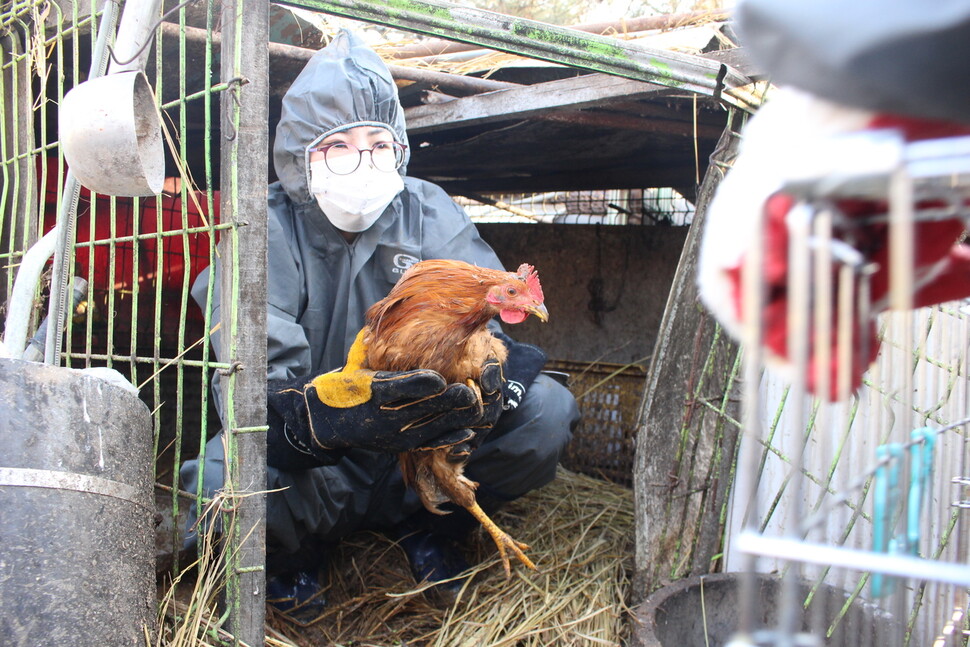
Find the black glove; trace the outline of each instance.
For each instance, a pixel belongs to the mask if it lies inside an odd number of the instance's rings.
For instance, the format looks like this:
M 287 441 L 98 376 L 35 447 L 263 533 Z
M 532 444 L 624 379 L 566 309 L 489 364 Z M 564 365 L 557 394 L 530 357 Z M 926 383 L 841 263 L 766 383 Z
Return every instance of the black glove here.
M 517 342 L 503 332 L 493 333 L 508 347 L 508 357 L 503 367 L 505 380 L 503 391 L 505 398 L 505 410 L 516 409 L 525 396 L 526 392 L 542 369 L 547 360 L 546 353 L 536 346 L 529 344 Z
M 487 415 L 483 416 L 474 393 L 467 385 L 447 384 L 440 374 L 429 370 L 419 370 L 399 373 L 363 371 L 335 372 L 315 377 L 270 383 L 268 390 L 268 464 L 279 469 L 294 470 L 335 463 L 350 448 L 396 453 L 424 445 L 447 432 L 466 430 L 456 443 L 473 436 L 475 427 L 486 424 L 485 416 L 494 416 L 494 402 L 484 408 Z
M 503 411 L 503 390 L 504 380 L 501 364 L 493 359 L 485 362 L 478 384 L 481 391 L 482 404 L 481 415 L 478 419 L 467 427 L 447 432 L 416 448 L 420 450 L 429 450 L 449 448 L 449 454 L 456 460 L 462 460 L 479 447 L 496 423 Z

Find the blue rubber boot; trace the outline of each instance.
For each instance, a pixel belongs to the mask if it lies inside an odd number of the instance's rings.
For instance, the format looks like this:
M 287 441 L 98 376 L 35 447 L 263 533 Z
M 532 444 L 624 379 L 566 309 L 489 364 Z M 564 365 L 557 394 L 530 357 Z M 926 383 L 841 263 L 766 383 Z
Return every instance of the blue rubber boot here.
M 320 584 L 320 576 L 326 569 L 328 561 L 328 551 L 324 543 L 310 540 L 296 553 L 283 554 L 277 553 L 268 553 L 267 559 L 266 602 L 281 612 L 289 620 L 305 626 L 320 618 L 326 608 L 325 588 Z
M 301 625 L 308 625 L 321 616 L 326 609 L 326 600 L 316 572 L 298 571 L 289 573 L 268 575 L 266 583 L 266 590 L 267 602 L 282 613 L 287 618 Z
M 441 582 L 431 590 L 452 600 L 465 584 L 467 577 L 457 577 L 470 568 L 459 547 L 466 544 L 472 531 L 480 527 L 479 522 L 465 509 L 450 502 L 440 505 L 441 509 L 450 512 L 445 515 L 435 515 L 424 509 L 419 510 L 395 528 L 393 533 L 409 559 L 412 572 L 417 581 Z M 479 505 L 490 516 L 517 497 L 504 495 L 481 482 L 475 495 Z
M 432 589 L 435 593 L 448 597 L 455 597 L 465 583 L 465 577 L 459 577 L 471 567 L 460 551 L 455 541 L 447 536 L 424 529 L 416 529 L 402 535 L 399 540 L 399 544 L 407 555 L 413 576 L 417 582 L 441 582 Z

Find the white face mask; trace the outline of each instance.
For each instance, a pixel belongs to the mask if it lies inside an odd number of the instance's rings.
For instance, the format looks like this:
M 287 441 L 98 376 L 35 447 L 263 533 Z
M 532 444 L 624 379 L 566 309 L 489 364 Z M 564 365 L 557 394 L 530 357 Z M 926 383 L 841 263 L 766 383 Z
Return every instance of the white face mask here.
M 384 172 L 376 169 L 368 163 L 363 162 L 358 169 L 348 175 L 335 175 L 322 160 L 310 163 L 310 191 L 315 197 L 322 211 L 334 226 L 343 231 L 355 233 L 366 230 L 375 222 L 394 197 L 403 190 L 404 184 L 403 179 L 398 172 Z

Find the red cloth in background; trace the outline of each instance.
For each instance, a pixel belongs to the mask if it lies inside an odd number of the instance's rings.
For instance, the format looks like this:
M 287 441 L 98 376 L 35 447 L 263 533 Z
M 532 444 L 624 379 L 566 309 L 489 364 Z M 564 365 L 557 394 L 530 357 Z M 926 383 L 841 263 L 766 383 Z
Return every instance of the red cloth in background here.
M 162 232 L 176 232 L 203 227 L 219 222 L 219 192 L 213 192 L 211 217 L 205 192 L 195 192 L 195 201 L 188 193 L 184 210 L 181 196 L 177 194 L 136 199 L 98 195 L 92 203 L 90 190 L 81 187 L 76 228 L 76 243 L 93 245 L 76 247 L 75 274 L 85 278 L 98 290 L 119 289 L 130 290 L 137 284 L 140 290 L 155 287 L 155 282 L 160 280 L 163 292 L 180 292 L 186 286 L 190 287 L 199 273 L 210 264 L 208 231 L 202 231 L 170 236 L 141 236 Z M 57 170 L 57 158 L 48 158 L 44 202 L 44 232 L 50 231 L 56 223 L 58 186 L 62 179 Z M 112 245 L 110 239 L 122 239 Z

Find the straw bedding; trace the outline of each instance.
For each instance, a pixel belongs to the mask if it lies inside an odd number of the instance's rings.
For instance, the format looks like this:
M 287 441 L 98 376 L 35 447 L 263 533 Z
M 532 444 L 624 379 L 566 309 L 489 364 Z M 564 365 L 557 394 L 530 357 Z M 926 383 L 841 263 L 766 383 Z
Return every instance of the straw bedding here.
M 537 575 L 515 566 L 510 580 L 505 578 L 494 546 L 486 534 L 476 532 L 466 547 L 470 563 L 479 564 L 455 601 L 448 603 L 412 580 L 403 551 L 385 536 L 361 532 L 342 543 L 334 556 L 328 582 L 326 613 L 306 626 L 296 626 L 269 610 L 266 634 L 302 647 L 325 645 L 364 647 L 379 646 L 457 646 L 622 645 L 627 635 L 629 576 L 632 559 L 633 516 L 632 491 L 595 478 L 561 470 L 555 482 L 511 504 L 496 515 L 496 521 L 514 537 L 532 546 L 528 553 L 540 569 Z

